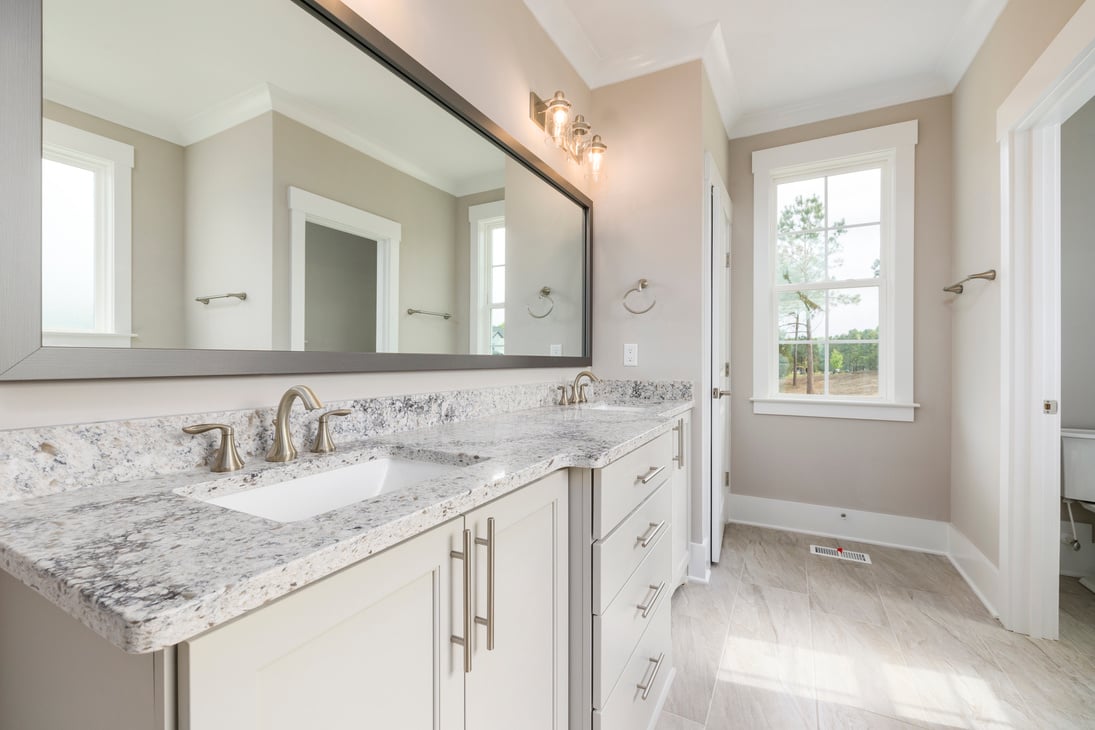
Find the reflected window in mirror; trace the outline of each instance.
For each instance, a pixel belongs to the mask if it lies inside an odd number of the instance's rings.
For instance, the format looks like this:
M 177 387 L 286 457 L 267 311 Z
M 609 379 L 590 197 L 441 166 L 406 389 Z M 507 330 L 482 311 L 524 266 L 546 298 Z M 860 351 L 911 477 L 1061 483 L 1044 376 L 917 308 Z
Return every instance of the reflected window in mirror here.
M 506 238 L 505 205 L 504 201 L 469 206 L 470 239 L 472 243 L 471 258 L 472 264 L 473 310 L 470 314 L 473 337 L 471 353 L 500 355 L 505 354 L 506 272 L 505 252 Z
M 42 326 L 44 345 L 130 347 L 130 259 L 131 171 L 135 160 L 132 146 L 64 124 L 45 120 L 43 127 L 42 172 Z

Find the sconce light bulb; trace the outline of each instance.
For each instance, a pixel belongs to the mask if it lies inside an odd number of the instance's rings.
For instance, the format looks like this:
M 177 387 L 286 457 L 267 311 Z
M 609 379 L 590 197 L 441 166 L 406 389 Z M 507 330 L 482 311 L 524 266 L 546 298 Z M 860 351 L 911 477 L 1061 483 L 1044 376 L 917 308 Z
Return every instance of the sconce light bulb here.
M 560 144 L 564 141 L 568 125 L 571 105 L 566 99 L 562 91 L 556 91 L 552 98 L 547 103 L 545 132 L 553 139 L 556 144 Z
M 587 157 L 589 168 L 589 177 L 595 182 L 600 181 L 604 175 L 605 158 L 607 150 L 607 146 L 601 139 L 600 135 L 594 135 L 589 145 L 587 153 Z

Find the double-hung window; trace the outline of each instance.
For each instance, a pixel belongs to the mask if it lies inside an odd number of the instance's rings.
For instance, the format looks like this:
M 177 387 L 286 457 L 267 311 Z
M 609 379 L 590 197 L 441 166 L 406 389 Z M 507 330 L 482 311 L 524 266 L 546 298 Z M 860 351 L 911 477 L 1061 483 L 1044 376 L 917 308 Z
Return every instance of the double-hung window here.
M 131 176 L 135 155 L 131 145 L 50 120 L 43 121 L 42 178 L 42 315 L 43 345 L 53 346 L 129 347 L 131 343 Z
M 506 279 L 506 244 L 505 201 L 470 206 L 469 211 L 471 250 L 471 334 L 470 351 L 474 354 L 505 355 Z
M 814 416 L 913 421 L 913 252 L 914 172 L 917 125 L 916 121 L 754 152 L 754 412 L 760 414 Z

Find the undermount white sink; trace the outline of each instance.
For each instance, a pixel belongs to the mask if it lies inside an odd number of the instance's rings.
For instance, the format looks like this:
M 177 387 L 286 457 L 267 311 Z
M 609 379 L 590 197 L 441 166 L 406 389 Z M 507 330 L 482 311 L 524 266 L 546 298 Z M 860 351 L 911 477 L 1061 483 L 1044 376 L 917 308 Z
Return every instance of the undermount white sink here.
M 585 409 L 590 410 L 612 411 L 627 412 L 645 412 L 647 407 L 637 406 L 633 406 L 615 405 L 601 402 L 599 403 L 589 404 L 584 406 Z
M 203 501 L 233 510 L 283 523 L 295 522 L 358 502 L 403 489 L 453 471 L 452 465 L 393 458 L 383 458 L 232 494 L 203 499 Z

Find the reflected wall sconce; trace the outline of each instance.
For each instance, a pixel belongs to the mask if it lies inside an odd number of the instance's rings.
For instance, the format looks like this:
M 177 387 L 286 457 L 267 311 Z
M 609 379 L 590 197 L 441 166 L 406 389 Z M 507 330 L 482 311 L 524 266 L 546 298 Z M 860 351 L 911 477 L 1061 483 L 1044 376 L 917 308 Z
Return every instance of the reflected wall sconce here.
M 552 97 L 546 100 L 541 98 L 534 92 L 530 92 L 530 117 L 545 134 L 549 143 L 554 145 L 565 151 L 570 159 L 584 169 L 586 176 L 595 183 L 603 179 L 607 147 L 599 134 L 592 134 L 592 127 L 580 113 L 572 117 L 572 103 L 565 98 L 563 91 L 556 91 Z

